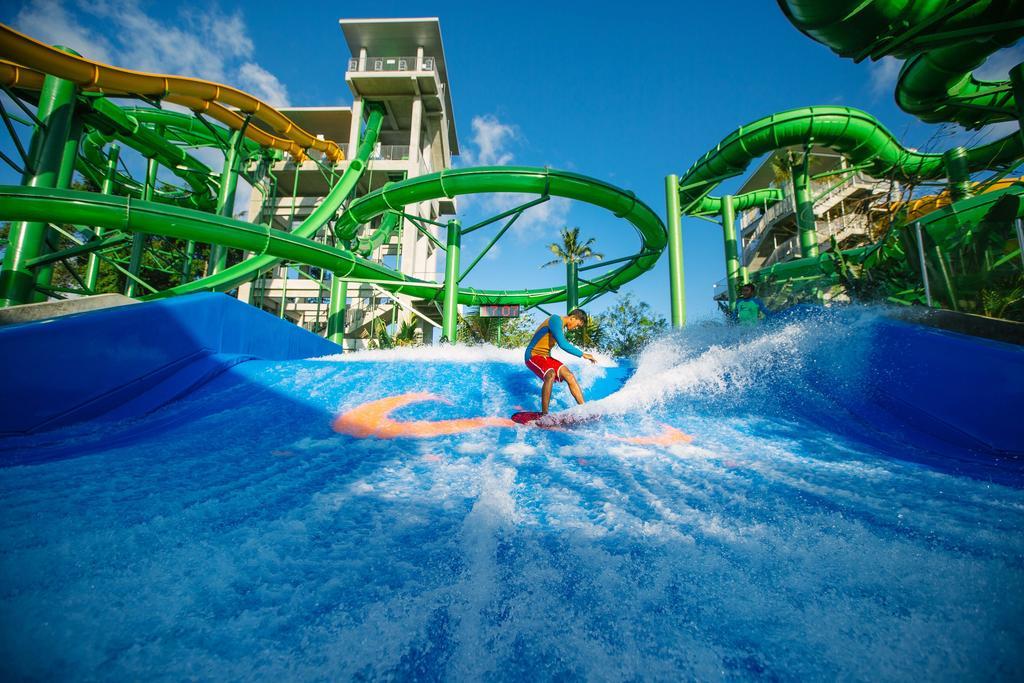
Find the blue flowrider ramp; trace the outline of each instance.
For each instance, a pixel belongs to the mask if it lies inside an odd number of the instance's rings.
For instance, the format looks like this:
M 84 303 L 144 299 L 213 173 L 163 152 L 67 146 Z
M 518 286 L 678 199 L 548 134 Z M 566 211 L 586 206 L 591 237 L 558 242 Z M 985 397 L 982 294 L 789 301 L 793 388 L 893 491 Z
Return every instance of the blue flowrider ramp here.
M 26 403 L 0 443 L 0 630 L 0 655 L 9 679 L 400 680 L 1019 680 L 1024 679 L 1024 480 L 1019 412 L 1024 363 L 1022 348 L 896 322 L 876 310 L 849 310 L 795 316 L 757 330 L 701 326 L 657 340 L 631 368 L 570 364 L 589 400 L 581 408 L 556 384 L 553 410 L 570 418 L 548 428 L 510 423 L 513 412 L 538 410 L 540 384 L 523 364 L 521 351 L 458 347 L 399 350 L 300 360 L 327 347 L 295 348 L 276 324 L 230 341 L 234 327 L 210 320 L 211 338 L 191 329 L 192 316 L 172 316 L 161 333 L 109 320 L 98 351 L 73 351 L 93 339 L 87 325 L 35 356 L 34 367 L 16 370 Z M 84 413 L 79 400 L 91 387 L 104 408 L 98 417 L 28 434 L 20 427 Z M 160 376 L 118 403 L 110 376 Z M 72 393 L 65 379 L 76 367 L 91 374 Z M 24 352 L 15 336 L 6 338 L 5 358 Z M 64 344 L 79 356 L 61 361 Z M 256 345 L 282 343 L 280 354 Z
M 71 424 L 110 413 L 117 418 L 145 413 L 183 395 L 234 364 L 251 358 L 293 359 L 338 353 L 339 346 L 224 294 L 199 294 L 190 296 L 90 312 L 0 328 L 0 356 L 6 359 L 4 393 L 13 400 L 0 413 L 0 434 L 25 433 Z

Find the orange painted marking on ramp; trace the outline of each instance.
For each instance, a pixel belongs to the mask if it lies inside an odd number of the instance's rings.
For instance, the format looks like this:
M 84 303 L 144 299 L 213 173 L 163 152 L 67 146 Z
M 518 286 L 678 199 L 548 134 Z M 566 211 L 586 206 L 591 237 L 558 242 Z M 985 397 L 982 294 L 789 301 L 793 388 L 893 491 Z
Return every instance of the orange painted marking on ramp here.
M 482 417 L 432 421 L 424 420 L 404 421 L 392 419 L 390 413 L 399 408 L 414 403 L 429 401 L 445 401 L 442 397 L 426 392 L 413 392 L 369 402 L 337 416 L 332 424 L 332 429 L 336 432 L 360 438 L 373 437 L 384 439 L 391 439 L 399 437 L 422 438 L 461 433 L 488 427 L 515 427 L 516 423 L 509 419 L 497 417 Z
M 662 424 L 662 431 L 659 435 L 649 436 L 627 437 L 617 437 L 622 441 L 642 445 L 655 445 L 664 446 L 682 443 L 689 443 L 693 441 L 693 437 L 667 424 Z

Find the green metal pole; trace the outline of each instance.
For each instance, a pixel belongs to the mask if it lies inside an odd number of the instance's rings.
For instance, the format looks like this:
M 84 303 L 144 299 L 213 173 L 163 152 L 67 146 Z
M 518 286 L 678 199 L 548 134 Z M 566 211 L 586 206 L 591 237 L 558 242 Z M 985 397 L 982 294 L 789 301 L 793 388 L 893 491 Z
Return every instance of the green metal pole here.
M 735 227 L 735 211 L 732 195 L 724 195 L 721 199 L 721 208 L 720 212 L 722 223 L 728 296 L 730 311 L 735 307 L 741 275 L 739 262 L 737 238 Z
M 665 180 L 669 255 L 670 288 L 671 304 L 671 323 L 674 328 L 681 329 L 685 326 L 686 318 L 684 268 L 683 257 L 683 246 L 681 224 L 681 214 L 678 179 L 677 175 L 668 175 Z
M 146 235 L 138 232 L 133 235 L 131 252 L 128 270 L 130 274 L 138 277 L 141 267 Z M 154 157 L 147 160 L 147 175 L 142 198 L 146 201 L 151 201 L 154 194 L 158 168 L 158 162 Z M 135 297 L 139 286 L 135 279 L 129 278 L 126 285 L 125 295 L 129 297 Z
M 574 261 L 570 259 L 566 265 L 566 291 L 567 295 L 566 302 L 566 309 L 567 313 L 578 307 L 578 278 L 577 274 L 578 264 Z
M 72 129 L 76 99 L 76 88 L 73 82 L 49 76 L 45 76 L 36 114 L 45 127 L 35 129 L 30 145 L 29 161 L 22 178 L 22 186 L 56 188 L 62 175 L 65 147 Z M 8 244 L 0 271 L 0 307 L 8 307 L 31 302 L 36 281 L 34 272 L 26 263 L 42 254 L 45 248 L 48 225 L 43 222 L 16 221 L 11 225 Z
M 70 188 L 77 158 L 82 129 L 82 122 L 73 115 L 67 139 L 63 147 L 60 168 L 58 175 L 56 187 L 61 188 Z M 37 289 L 32 300 L 43 303 L 48 297 L 38 286 L 47 287 L 51 285 L 55 266 L 55 261 L 37 268 L 35 277 Z M 48 227 L 45 250 L 57 251 L 58 247 L 58 234 Z
M 449 220 L 447 226 L 446 255 L 446 261 L 444 287 L 444 301 L 442 319 L 442 340 L 454 345 L 457 341 L 457 306 L 459 263 L 461 240 L 461 223 L 457 220 Z
M 279 318 L 285 318 L 285 310 L 287 303 L 287 289 L 289 269 L 287 262 L 282 264 L 283 268 L 282 281 L 282 290 L 279 308 Z
M 182 283 L 189 282 L 191 279 L 195 248 L 195 242 L 192 240 L 188 240 L 186 244 L 185 255 L 182 268 Z
M 346 305 L 348 282 L 334 272 L 331 279 L 330 298 L 327 325 L 327 336 L 328 340 L 339 345 L 343 346 L 344 342 Z
M 950 195 L 953 201 L 958 201 L 972 196 L 967 151 L 964 147 L 955 147 L 943 152 L 943 162 L 946 172 Z
M 107 195 L 113 194 L 114 188 L 114 179 L 120 151 L 120 146 L 115 143 L 110 146 L 110 150 L 107 159 L 101 193 Z M 94 293 L 98 282 L 100 260 L 97 254 L 91 253 L 88 260 L 85 281 L 89 290 Z M 105 228 L 97 227 L 95 233 L 97 239 L 101 238 L 105 232 Z
M 818 256 L 819 252 L 815 219 L 809 185 L 809 153 L 805 153 L 803 161 L 792 166 L 791 171 L 794 193 L 797 226 L 799 233 L 801 256 L 805 258 Z
M 222 216 L 231 217 L 233 213 L 238 177 L 238 166 L 239 150 L 244 139 L 243 130 L 237 129 L 232 133 L 226 154 L 220 181 L 217 204 L 217 213 Z M 226 269 L 227 255 L 227 249 L 221 245 L 211 245 L 209 274 L 216 274 Z
M 1020 63 L 1010 69 L 1009 74 L 1019 125 L 1018 136 L 1024 139 L 1024 63 Z

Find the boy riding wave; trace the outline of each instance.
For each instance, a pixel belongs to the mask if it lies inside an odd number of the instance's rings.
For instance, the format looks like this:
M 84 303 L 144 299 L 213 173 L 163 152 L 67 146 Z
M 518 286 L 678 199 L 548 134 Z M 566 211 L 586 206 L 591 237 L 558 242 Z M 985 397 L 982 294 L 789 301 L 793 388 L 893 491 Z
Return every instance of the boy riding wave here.
M 587 313 L 578 308 L 571 311 L 565 316 L 552 315 L 541 323 L 526 347 L 525 360 L 526 366 L 543 381 L 542 396 L 542 414 L 547 415 L 553 383 L 564 381 L 578 404 L 583 404 L 585 400 L 574 375 L 564 364 L 551 356 L 551 351 L 555 345 L 570 354 L 596 363 L 596 359 L 590 354 L 584 352 L 565 339 L 564 330 L 570 331 L 586 326 L 588 319 Z

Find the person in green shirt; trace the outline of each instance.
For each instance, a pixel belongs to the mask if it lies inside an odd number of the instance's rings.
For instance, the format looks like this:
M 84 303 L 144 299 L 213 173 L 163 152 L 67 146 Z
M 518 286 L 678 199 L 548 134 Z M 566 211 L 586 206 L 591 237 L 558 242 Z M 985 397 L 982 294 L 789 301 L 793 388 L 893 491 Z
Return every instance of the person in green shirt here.
M 770 317 L 770 313 L 761 300 L 755 296 L 755 288 L 753 284 L 747 283 L 740 288 L 739 296 L 734 307 L 733 316 L 736 322 L 742 325 L 749 326 L 758 325 L 762 317 L 766 318 Z

